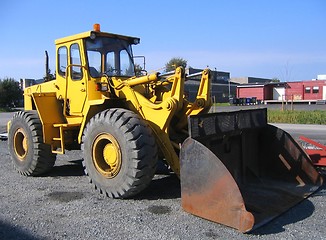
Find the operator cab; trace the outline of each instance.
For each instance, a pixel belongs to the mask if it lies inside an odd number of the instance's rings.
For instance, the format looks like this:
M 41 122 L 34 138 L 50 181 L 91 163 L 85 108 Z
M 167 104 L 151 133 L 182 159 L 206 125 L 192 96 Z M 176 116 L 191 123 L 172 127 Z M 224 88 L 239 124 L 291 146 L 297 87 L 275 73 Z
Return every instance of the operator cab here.
M 139 44 L 139 38 L 130 37 L 113 34 L 105 33 L 100 32 L 99 26 L 95 25 L 94 28 L 89 37 L 85 39 L 85 50 L 89 69 L 91 77 L 96 78 L 101 76 L 105 74 L 109 76 L 130 77 L 135 76 L 135 69 L 134 65 L 132 49 L 131 44 Z
M 132 45 L 139 44 L 140 40 L 139 38 L 115 34 L 103 32 L 100 31 L 100 24 L 94 24 L 94 30 L 59 39 L 55 41 L 57 48 L 57 59 L 58 66 L 57 71 L 58 75 L 65 77 L 66 75 L 67 68 L 71 67 L 71 75 L 79 73 L 78 77 L 70 76 L 74 80 L 82 78 L 82 71 L 81 67 L 84 66 L 88 69 L 91 77 L 98 78 L 105 74 L 108 76 L 127 77 L 135 76 L 135 69 L 132 50 Z
M 102 94 L 99 90 L 93 91 L 98 88 L 99 80 L 104 76 L 111 78 L 116 77 L 123 80 L 135 76 L 135 71 L 132 50 L 132 45 L 140 42 L 139 38 L 132 37 L 103 32 L 101 32 L 99 24 L 94 24 L 94 30 L 55 40 L 57 54 L 56 83 L 60 89 L 57 93 L 58 97 L 64 97 L 67 108 L 70 115 L 81 115 L 85 105 L 86 99 L 95 99 L 102 98 Z

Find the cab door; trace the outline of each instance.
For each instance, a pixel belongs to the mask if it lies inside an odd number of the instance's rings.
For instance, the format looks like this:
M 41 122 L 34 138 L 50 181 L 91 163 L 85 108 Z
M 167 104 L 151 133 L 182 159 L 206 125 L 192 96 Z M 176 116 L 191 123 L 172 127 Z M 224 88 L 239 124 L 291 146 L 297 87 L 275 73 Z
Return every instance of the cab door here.
M 71 44 L 69 48 L 69 64 L 67 68 L 68 72 L 67 87 L 67 108 L 69 115 L 82 115 L 83 108 L 86 100 L 87 74 L 82 66 L 83 66 L 83 62 L 81 56 L 81 48 L 77 41 L 76 43 Z

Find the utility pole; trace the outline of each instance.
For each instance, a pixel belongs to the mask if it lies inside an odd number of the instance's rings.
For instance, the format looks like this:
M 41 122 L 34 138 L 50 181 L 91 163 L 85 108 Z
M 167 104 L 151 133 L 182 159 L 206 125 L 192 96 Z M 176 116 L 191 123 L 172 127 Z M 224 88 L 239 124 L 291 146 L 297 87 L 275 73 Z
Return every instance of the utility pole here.
M 229 96 L 228 94 L 229 98 L 229 103 L 231 98 L 230 89 L 230 77 L 228 80 L 228 88 Z

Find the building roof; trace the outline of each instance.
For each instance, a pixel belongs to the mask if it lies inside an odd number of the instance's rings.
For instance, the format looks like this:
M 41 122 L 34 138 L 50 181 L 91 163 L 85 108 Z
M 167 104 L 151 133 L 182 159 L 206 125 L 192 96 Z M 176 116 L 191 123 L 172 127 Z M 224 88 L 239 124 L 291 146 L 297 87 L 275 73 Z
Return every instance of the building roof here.
M 185 83 L 185 84 L 190 85 L 199 85 L 200 83 L 200 81 L 196 80 L 187 80 Z M 227 86 L 229 85 L 228 82 L 218 82 L 220 83 L 215 82 L 211 82 L 211 85 L 214 86 Z M 230 82 L 230 86 L 238 86 L 238 83 L 236 83 Z
M 236 86 L 239 88 L 247 88 L 251 87 L 249 88 L 256 87 L 262 87 L 270 85 L 278 87 L 277 86 L 283 87 L 287 85 L 287 83 L 285 82 L 272 82 L 270 83 L 259 83 L 249 84 L 251 83 L 247 84 L 243 84 Z

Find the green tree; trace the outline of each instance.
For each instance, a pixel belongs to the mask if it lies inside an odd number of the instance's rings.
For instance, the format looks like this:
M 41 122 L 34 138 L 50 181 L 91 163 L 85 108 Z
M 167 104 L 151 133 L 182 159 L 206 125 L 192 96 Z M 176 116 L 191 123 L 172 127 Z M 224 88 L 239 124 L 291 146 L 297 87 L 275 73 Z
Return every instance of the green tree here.
M 53 73 L 52 74 L 51 69 L 48 70 L 48 75 L 43 77 L 44 81 L 48 81 L 53 80 L 56 78 L 55 73 Z
M 186 68 L 187 64 L 187 60 L 183 59 L 184 58 L 175 57 L 170 60 L 170 61 L 166 63 L 165 68 L 166 68 L 166 72 L 173 71 L 178 67 L 181 66 L 185 68 Z
M 0 107 L 9 107 L 9 108 L 21 105 L 21 104 L 23 97 L 23 92 L 19 84 L 20 83 L 16 81 L 12 78 L 6 78 L 2 80 L 0 78 Z
M 136 76 L 140 76 L 144 75 L 145 71 L 141 65 L 136 63 L 135 66 L 135 74 Z
M 271 82 L 275 82 L 276 83 L 280 82 L 280 79 L 276 78 L 278 77 L 273 77 L 275 78 L 272 78 Z

